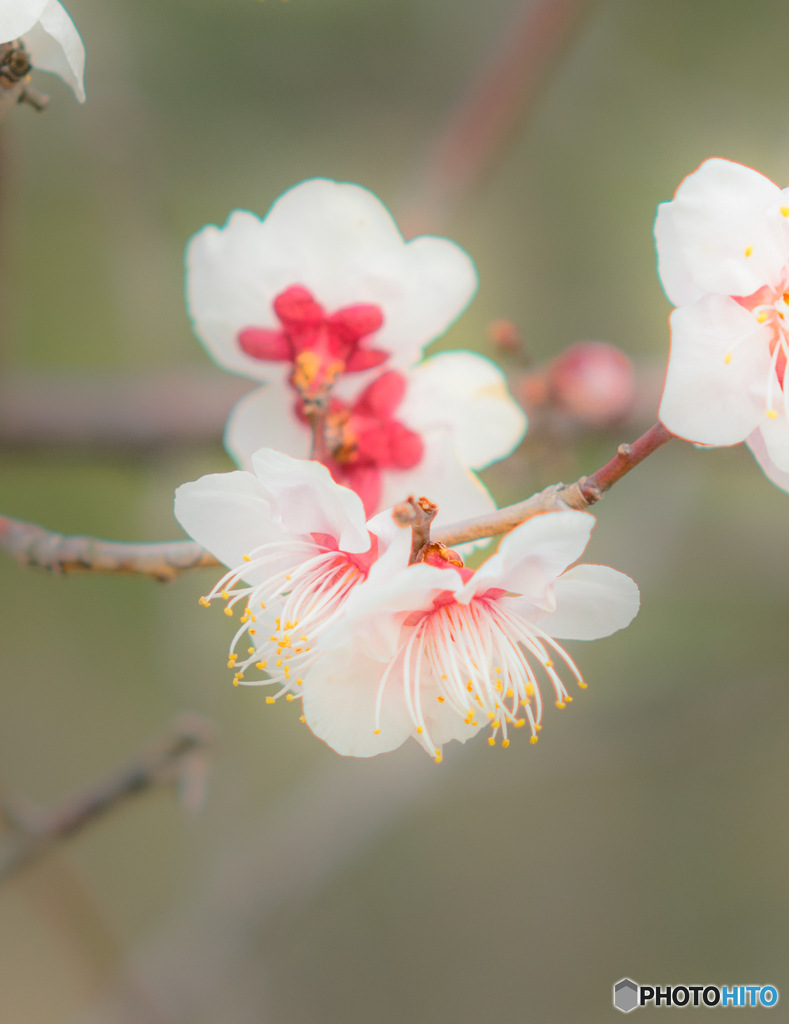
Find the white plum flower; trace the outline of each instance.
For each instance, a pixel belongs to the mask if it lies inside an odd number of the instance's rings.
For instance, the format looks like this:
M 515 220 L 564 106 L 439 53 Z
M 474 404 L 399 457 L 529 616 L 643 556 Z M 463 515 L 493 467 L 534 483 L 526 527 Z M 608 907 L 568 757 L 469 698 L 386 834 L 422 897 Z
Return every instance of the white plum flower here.
M 424 563 L 370 577 L 349 596 L 342 613 L 324 632 L 317 645 L 324 651 L 303 687 L 304 716 L 311 729 L 340 754 L 363 757 L 392 750 L 412 736 L 439 761 L 443 744 L 454 738 L 463 742 L 485 726 L 492 727 L 491 745 L 499 734 L 507 747 L 510 729 L 528 725 L 535 743 L 542 719 L 541 679 L 552 687 L 559 708 L 571 700 L 561 673 L 585 687 L 580 671 L 556 638 L 588 640 L 606 636 L 627 626 L 639 610 L 639 589 L 629 577 L 605 566 L 583 564 L 567 569 L 583 553 L 595 520 L 588 512 L 564 511 L 543 514 L 522 524 L 503 540 L 497 553 L 474 572 L 463 567 L 460 558 L 434 544 Z
M 677 306 L 671 315 L 671 354 L 659 417 L 670 431 L 689 440 L 706 445 L 731 445 L 746 440 L 768 475 L 786 490 L 783 474 L 789 473 L 789 389 L 783 385 L 789 352 L 789 189 L 782 189 L 760 173 L 741 164 L 716 158 L 707 160 L 681 183 L 672 201 L 659 205 L 655 227 L 660 275 L 668 298 Z
M 373 194 L 358 185 L 313 178 L 293 187 L 277 200 L 263 220 L 249 211 L 233 211 L 224 227 L 206 226 L 191 239 L 187 249 L 187 303 L 195 331 L 213 359 L 222 367 L 260 381 L 280 381 L 289 373 L 298 372 L 331 381 L 340 373 L 356 373 L 389 361 L 392 368 L 406 368 L 418 360 L 423 347 L 444 332 L 465 308 L 477 287 L 476 271 L 470 257 L 450 240 L 422 236 L 406 243 L 387 210 Z
M 361 500 L 351 491 L 335 483 L 324 466 L 265 449 L 253 456 L 254 473 L 236 472 L 209 475 L 177 488 L 174 513 L 186 531 L 231 569 L 200 602 L 206 606 L 216 597 L 226 601 L 225 613 L 232 616 L 237 603 L 243 605 L 240 626 L 231 644 L 228 666 L 234 670 L 236 684 L 279 684 L 280 690 L 270 701 L 283 694 L 293 700 L 319 654 L 315 642 L 337 617 L 357 584 L 379 572 L 392 572 L 408 564 L 411 544 L 410 531 L 397 526 L 389 513 L 366 522 Z M 255 668 L 269 677 L 247 680 L 245 673 Z M 240 654 L 237 649 L 243 641 L 249 645 Z
M 328 466 L 335 480 L 357 491 L 368 515 L 395 505 L 411 493 L 428 495 L 440 508 L 437 526 L 492 511 L 496 504 L 471 470 L 480 469 L 510 453 L 525 433 L 526 417 L 509 395 L 503 374 L 491 361 L 470 352 L 450 352 L 431 357 L 409 371 L 385 370 L 352 399 L 332 398 L 327 421 Z M 300 458 L 310 457 L 311 431 L 296 395 L 283 387 L 269 384 L 240 399 L 228 421 L 225 440 L 228 450 L 239 465 L 249 469 L 254 452 L 263 446 L 274 447 Z
M 80 35 L 64 7 L 56 0 L 0 0 L 0 44 L 21 40 L 24 45 L 34 68 L 57 74 L 72 88 L 79 102 L 85 102 L 84 79 L 85 50 Z M 0 81 L 7 89 L 3 76 L 0 71 Z

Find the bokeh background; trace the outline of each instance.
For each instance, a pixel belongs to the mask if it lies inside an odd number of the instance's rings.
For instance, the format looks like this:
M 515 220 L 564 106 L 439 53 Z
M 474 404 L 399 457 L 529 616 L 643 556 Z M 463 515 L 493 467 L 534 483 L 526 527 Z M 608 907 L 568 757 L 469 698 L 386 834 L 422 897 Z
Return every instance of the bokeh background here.
M 786 993 L 772 1019 L 789 1021 L 789 688 L 789 498 L 767 482 L 745 449 L 702 451 L 676 443 L 662 450 L 606 497 L 588 556 L 633 574 L 643 591 L 642 614 L 626 632 L 574 650 L 591 686 L 567 711 L 550 708 L 539 745 L 454 745 L 437 768 L 413 745 L 369 763 L 341 760 L 299 725 L 296 705 L 265 706 L 259 691 L 233 690 L 223 663 L 228 620 L 197 607 L 213 573 L 192 574 L 168 586 L 122 578 L 51 578 L 0 558 L 0 784 L 44 803 L 55 801 L 121 762 L 187 707 L 218 722 L 221 740 L 203 813 L 189 817 L 166 791 L 130 804 L 0 890 L 0 1020 L 9 1024 L 384 1024 L 500 1020 L 595 1024 L 614 1019 L 610 986 L 626 974 L 643 984 L 773 984 Z M 409 209 L 434 141 L 482 64 L 491 60 L 525 5 L 511 0 L 73 0 L 67 4 L 86 42 L 88 103 L 82 108 L 51 75 L 36 78 L 53 102 L 43 116 L 21 108 L 0 124 L 0 368 L 7 379 L 74 380 L 195 368 L 223 381 L 191 334 L 183 302 L 182 250 L 192 232 L 242 206 L 262 213 L 290 184 L 317 175 L 361 182 L 397 212 Z M 581 337 L 611 341 L 642 362 L 666 357 L 668 307 L 655 273 L 651 227 L 656 206 L 708 155 L 740 159 L 784 184 L 789 178 L 789 7 L 781 0 L 591 0 L 482 175 L 445 213 L 440 228 L 471 252 L 481 276 L 473 306 L 435 347 L 491 351 L 484 332 L 494 317 L 514 320 L 536 359 L 547 359 Z M 171 511 L 174 486 L 230 465 L 219 440 L 138 446 L 11 443 L 0 438 L 0 511 L 63 531 L 142 541 L 181 536 Z M 555 470 L 521 456 L 486 475 L 499 501 L 520 499 L 545 482 L 594 469 L 624 436 L 579 441 Z

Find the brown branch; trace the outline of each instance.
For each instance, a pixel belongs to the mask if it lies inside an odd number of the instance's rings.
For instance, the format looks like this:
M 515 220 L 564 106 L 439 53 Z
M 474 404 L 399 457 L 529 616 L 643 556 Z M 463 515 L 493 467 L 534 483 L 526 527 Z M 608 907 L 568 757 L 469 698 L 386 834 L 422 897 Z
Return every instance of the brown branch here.
M 392 512 L 392 517 L 400 527 L 410 527 L 412 531 L 412 546 L 410 558 L 410 564 L 417 562 L 422 549 L 431 542 L 431 523 L 439 511 L 438 506 L 425 497 L 416 498 L 411 494 L 406 500 L 394 506 Z
M 174 781 L 179 784 L 184 802 L 192 806 L 199 805 L 204 787 L 208 753 L 214 744 L 216 731 L 211 722 L 195 714 L 189 713 L 179 716 L 164 735 L 125 766 L 49 809 L 39 809 L 20 799 L 6 799 L 3 813 L 10 827 L 0 841 L 0 882 L 42 857 L 58 845 L 131 798 Z
M 584 510 L 602 498 L 607 490 L 642 461 L 673 437 L 659 421 L 631 445 L 621 444 L 615 457 L 590 476 L 581 478 L 570 485 L 555 484 L 521 502 L 485 515 L 437 529 L 433 533 L 433 540 L 450 547 L 470 541 L 507 533 L 528 519 L 546 512 L 570 509 Z
M 188 570 L 222 565 L 194 540 L 153 543 L 110 542 L 88 537 L 64 537 L 36 525 L 0 516 L 0 545 L 21 564 L 42 567 L 56 573 L 83 572 L 139 575 L 166 582 Z M 393 514 L 400 525 L 413 527 L 412 561 L 417 559 L 419 550 L 430 540 L 449 548 L 473 540 L 505 534 L 531 517 L 547 512 L 570 508 L 583 510 L 602 498 L 606 491 L 638 464 L 673 437 L 662 424 L 657 423 L 631 445 L 621 444 L 615 457 L 594 473 L 569 485 L 555 484 L 525 500 L 485 515 L 437 529 L 430 536 L 430 523 L 433 517 L 421 503 L 431 506 L 427 499 L 409 499 L 395 507 Z
M 524 110 L 533 103 L 545 79 L 589 4 L 589 0 L 526 0 L 520 4 L 514 21 L 507 20 L 502 37 L 494 52 L 487 59 L 432 147 L 421 175 L 421 181 L 410 207 L 399 219 L 407 236 L 437 228 L 448 207 L 469 191 L 491 163 Z
M 0 547 L 8 552 L 19 564 L 44 568 L 55 574 L 80 572 L 141 575 L 164 583 L 191 569 L 221 565 L 214 557 L 193 540 L 156 543 L 111 542 L 85 536 L 63 536 L 31 523 L 0 516 Z

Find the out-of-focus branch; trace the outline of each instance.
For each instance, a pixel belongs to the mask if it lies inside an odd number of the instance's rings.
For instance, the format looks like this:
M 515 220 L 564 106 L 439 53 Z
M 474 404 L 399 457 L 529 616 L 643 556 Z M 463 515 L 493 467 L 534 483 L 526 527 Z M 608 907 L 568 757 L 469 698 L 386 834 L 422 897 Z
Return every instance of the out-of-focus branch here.
M 164 785 L 176 783 L 187 806 L 196 807 L 201 803 L 207 771 L 209 753 L 215 742 L 216 730 L 211 722 L 193 713 L 186 713 L 179 716 L 164 735 L 125 766 L 51 808 L 43 809 L 30 806 L 27 801 L 8 797 L 3 801 L 2 812 L 10 827 L 0 840 L 0 882 L 4 881 L 130 798 Z
M 44 568 L 56 574 L 80 572 L 141 575 L 163 582 L 171 581 L 186 570 L 219 565 L 215 558 L 194 541 L 178 541 L 159 543 L 112 542 L 85 536 L 64 536 L 27 522 L 0 516 L 0 548 L 6 550 L 19 564 Z
M 86 572 L 141 575 L 165 582 L 188 570 L 221 565 L 214 557 L 194 541 L 179 541 L 160 543 L 132 543 L 110 542 L 88 537 L 64 537 L 36 525 L 0 516 L 0 545 L 22 564 L 44 567 L 54 572 Z M 615 457 L 589 477 L 582 477 L 571 485 L 555 484 L 523 501 L 488 514 L 438 529 L 432 534 L 432 540 L 449 547 L 473 540 L 505 534 L 528 519 L 545 512 L 570 508 L 583 510 L 602 498 L 606 491 L 638 464 L 673 437 L 660 422 L 631 444 L 621 444 Z M 402 525 L 415 525 L 415 509 L 422 503 L 410 500 L 395 507 L 395 516 Z M 422 524 L 414 535 L 414 544 L 424 545 Z
M 0 444 L 7 446 L 31 445 L 148 448 L 164 444 L 215 441 L 221 438 L 227 417 L 236 402 L 254 386 L 251 381 L 207 367 L 189 367 L 162 372 L 145 374 L 113 373 L 4 373 L 0 385 Z
M 589 0 L 527 0 L 519 5 L 514 21 L 507 20 L 501 40 L 487 59 L 430 150 L 410 205 L 399 218 L 407 236 L 437 229 L 449 208 L 472 188 L 499 151 L 518 119 L 534 100 L 544 80 L 589 4 Z

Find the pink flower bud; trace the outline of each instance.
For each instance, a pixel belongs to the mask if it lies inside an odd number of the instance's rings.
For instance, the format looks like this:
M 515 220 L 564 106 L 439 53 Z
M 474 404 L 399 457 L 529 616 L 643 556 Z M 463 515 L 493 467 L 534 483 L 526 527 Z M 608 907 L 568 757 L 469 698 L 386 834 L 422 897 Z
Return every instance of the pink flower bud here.
M 631 409 L 635 398 L 635 373 L 632 363 L 625 353 L 615 346 L 604 342 L 580 341 L 570 346 L 548 365 L 546 376 L 548 390 L 554 403 L 578 420 L 595 427 L 601 427 L 615 422 L 625 416 Z

